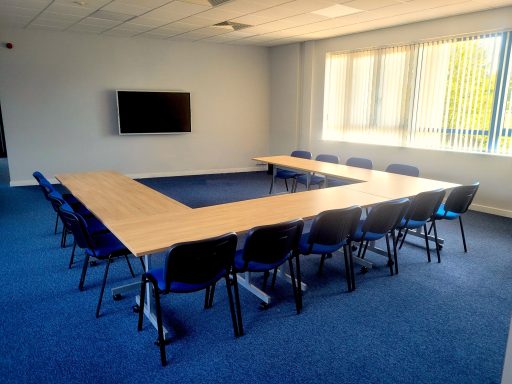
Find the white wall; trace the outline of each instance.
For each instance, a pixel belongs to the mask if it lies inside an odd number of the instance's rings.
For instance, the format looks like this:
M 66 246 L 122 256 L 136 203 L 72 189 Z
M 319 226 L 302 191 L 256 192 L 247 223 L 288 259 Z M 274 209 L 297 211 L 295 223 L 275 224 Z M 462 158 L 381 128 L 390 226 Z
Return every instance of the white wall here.
M 292 93 L 300 89 L 299 104 L 294 99 L 274 98 L 271 107 L 271 149 L 272 153 L 290 153 L 290 141 L 281 132 L 285 126 L 287 131 L 293 131 L 293 123 L 299 132 L 294 139 L 298 141 L 301 148 L 311 150 L 315 155 L 319 153 L 337 153 L 343 161 L 352 156 L 368 157 L 373 160 L 375 169 L 384 169 L 388 163 L 397 162 L 413 164 L 420 168 L 421 176 L 460 183 L 469 183 L 477 180 L 481 182 L 481 187 L 473 205 L 474 209 L 512 217 L 512 157 L 448 152 L 326 141 L 321 139 L 323 104 L 325 54 L 330 51 L 357 49 L 419 41 L 427 39 L 476 32 L 503 30 L 512 28 L 512 6 L 494 10 L 401 26 L 329 39 L 271 48 L 272 93 L 277 88 L 281 94 L 286 94 L 286 88 Z M 300 75 L 295 86 L 289 75 L 296 73 Z M 299 121 L 294 120 L 296 115 L 300 116 Z
M 134 39 L 34 30 L 0 30 L 1 41 L 14 42 L 14 50 L 0 49 L 0 100 L 2 108 L 9 161 L 11 185 L 21 185 L 32 181 L 31 173 L 37 168 L 50 177 L 58 173 L 103 169 L 113 169 L 127 174 L 141 176 L 204 173 L 255 169 L 251 157 L 267 153 L 269 145 L 269 86 L 270 74 L 267 48 L 144 39 Z M 192 133 L 175 135 L 118 136 L 115 89 L 152 90 L 178 90 L 191 92 Z

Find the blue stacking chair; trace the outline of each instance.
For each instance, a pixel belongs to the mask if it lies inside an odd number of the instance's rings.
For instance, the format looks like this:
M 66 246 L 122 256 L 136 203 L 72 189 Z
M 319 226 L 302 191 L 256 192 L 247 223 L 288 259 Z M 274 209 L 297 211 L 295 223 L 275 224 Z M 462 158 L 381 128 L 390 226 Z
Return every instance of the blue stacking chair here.
M 431 262 L 431 258 L 430 251 L 427 228 L 427 222 L 433 218 L 444 198 L 446 192 L 442 189 L 420 193 L 413 198 L 412 199 L 404 217 L 397 228 L 398 230 L 398 237 L 404 232 L 399 248 L 401 249 L 409 230 L 414 230 L 423 228 L 424 232 L 424 237 L 426 246 L 428 262 Z M 436 251 L 439 263 L 440 261 L 440 255 L 437 236 L 437 229 L 434 227 Z M 398 264 L 395 260 L 395 273 L 398 273 Z
M 155 300 L 158 334 L 158 343 L 160 351 L 161 362 L 163 366 L 167 365 L 160 299 L 160 295 L 172 293 L 190 293 L 206 289 L 205 308 L 211 308 L 213 297 L 213 288 L 220 279 L 224 278 L 228 295 L 231 316 L 235 337 L 240 336 L 231 287 L 234 286 L 236 299 L 236 310 L 240 314 L 240 307 L 236 274 L 230 276 L 237 243 L 237 236 L 233 232 L 218 237 L 197 241 L 186 242 L 174 245 L 170 250 L 166 258 L 164 267 L 147 271 L 142 277 L 140 296 L 140 306 L 138 322 L 138 331 L 142 331 L 147 282 L 152 285 Z
M 354 234 L 360 219 L 362 211 L 361 207 L 355 206 L 344 209 L 335 209 L 322 212 L 315 217 L 312 223 L 310 231 L 302 235 L 299 244 L 299 254 L 305 255 L 318 254 L 322 255 L 321 256 L 318 274 L 321 274 L 325 259 L 343 247 L 345 266 L 345 274 L 349 291 L 355 290 L 355 284 L 350 236 Z
M 80 214 L 74 212 L 65 205 L 59 207 L 60 216 L 63 220 L 66 227 L 70 229 L 76 242 L 77 246 L 85 251 L 85 258 L 79 284 L 79 289 L 83 290 L 86 275 L 90 257 L 97 259 L 106 261 L 104 274 L 99 297 L 96 309 L 96 317 L 99 317 L 101 305 L 105 287 L 110 265 L 114 258 L 120 257 L 124 256 L 128 265 L 132 277 L 136 277 L 135 276 L 127 255 L 131 253 L 111 232 L 107 233 L 95 235 L 91 234 L 88 224 Z
M 319 154 L 314 160 L 325 162 L 336 164 L 339 164 L 339 158 L 337 155 L 325 154 Z M 325 177 L 312 174 L 310 179 L 309 188 L 313 185 L 317 185 L 320 188 L 325 181 Z M 307 175 L 302 175 L 296 176 L 294 185 L 292 191 L 295 192 L 297 188 L 297 184 L 307 185 Z
M 62 206 L 71 211 L 75 212 L 71 206 L 66 202 L 64 200 L 61 194 L 56 191 L 54 191 L 50 193 L 49 192 L 48 197 L 54 209 L 57 213 L 60 218 L 61 216 L 61 211 L 58 209 Z M 86 222 L 88 227 L 89 232 L 94 235 L 108 232 L 108 229 L 97 219 L 93 216 L 86 216 L 82 215 Z M 61 219 L 64 225 L 61 238 L 61 248 L 64 248 L 66 244 L 66 238 L 68 233 L 72 233 L 71 229 L 67 226 L 65 221 Z M 71 268 L 73 264 L 74 260 L 74 256 L 76 248 L 76 241 L 74 241 L 69 263 L 69 268 Z
M 393 275 L 393 264 L 396 263 L 397 256 L 396 251 L 396 244 L 394 231 L 400 223 L 409 205 L 409 198 L 400 199 L 381 203 L 372 208 L 366 219 L 360 221 L 354 234 L 351 239 L 356 242 L 360 242 L 358 253 L 358 257 L 364 259 L 368 246 L 370 241 L 375 241 L 385 237 L 387 247 L 388 263 L 390 274 Z M 393 258 L 392 255 L 389 240 L 389 233 L 392 237 L 393 251 Z
M 274 183 L 276 178 L 284 179 L 287 192 L 289 190 L 287 180 L 290 179 L 296 179 L 294 178 L 303 174 L 293 171 L 281 169 L 276 170 L 275 178 L 273 177 L 271 183 L 269 194 L 271 194 L 273 189 Z M 312 156 L 311 152 L 302 150 L 296 150 L 291 153 L 291 156 L 294 157 L 302 158 L 310 160 Z
M 351 157 L 347 159 L 346 164 L 348 166 L 356 167 L 360 168 L 369 169 L 373 169 L 373 164 L 371 160 L 369 159 L 357 157 Z
M 447 198 L 445 203 L 440 205 L 433 219 L 429 232 L 429 234 L 433 227 L 435 230 L 435 222 L 439 220 L 454 220 L 458 219 L 460 226 L 464 249 L 464 252 L 467 252 L 467 248 L 465 236 L 462 219 L 462 215 L 467 212 L 478 190 L 480 183 L 476 182 L 473 184 L 464 186 L 460 186 L 453 189 Z
M 274 285 L 277 268 L 288 262 L 291 278 L 296 307 L 297 314 L 299 314 L 302 307 L 301 280 L 300 275 L 300 264 L 298 254 L 298 247 L 304 224 L 303 219 L 297 219 L 291 221 L 275 224 L 256 227 L 251 229 L 248 233 L 243 248 L 237 251 L 235 256 L 234 271 L 242 273 L 245 272 L 264 272 L 264 290 L 270 271 L 274 269 L 274 276 L 272 285 Z M 238 316 L 238 328 L 243 335 L 243 328 L 241 316 Z M 297 275 L 297 287 L 296 284 L 295 274 L 292 260 L 295 258 L 296 263 Z
M 59 193 L 42 173 L 38 171 L 33 172 L 33 176 L 36 180 L 45 197 L 46 200 L 50 201 L 48 196 L 50 192 L 55 192 Z M 84 214 L 91 214 L 83 206 L 73 195 L 69 194 L 61 194 L 62 198 L 69 204 L 75 207 L 75 209 L 79 209 Z M 54 232 L 56 235 L 58 227 L 59 216 L 60 215 L 56 214 L 56 219 L 55 223 Z
M 385 171 L 391 173 L 399 174 L 409 176 L 418 177 L 419 175 L 419 169 L 416 167 L 411 165 L 394 163 L 395 164 L 389 164 L 386 169 Z

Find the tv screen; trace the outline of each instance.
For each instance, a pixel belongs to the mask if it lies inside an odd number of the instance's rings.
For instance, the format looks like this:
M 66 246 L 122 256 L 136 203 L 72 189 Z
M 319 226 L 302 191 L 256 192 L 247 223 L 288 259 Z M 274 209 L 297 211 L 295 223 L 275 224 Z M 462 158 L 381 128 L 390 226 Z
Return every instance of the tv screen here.
M 191 132 L 190 93 L 182 92 L 135 91 L 130 91 L 118 90 L 117 95 L 119 131 L 120 135 L 137 134 L 162 134 Z

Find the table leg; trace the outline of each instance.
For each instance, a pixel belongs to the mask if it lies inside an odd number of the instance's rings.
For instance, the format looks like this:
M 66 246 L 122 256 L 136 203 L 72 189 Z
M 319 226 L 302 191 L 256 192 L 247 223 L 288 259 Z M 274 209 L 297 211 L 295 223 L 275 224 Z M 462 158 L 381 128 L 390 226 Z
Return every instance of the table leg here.
M 152 293 L 152 287 L 150 283 L 147 283 L 146 294 L 144 308 L 144 314 L 154 327 L 157 329 L 157 320 L 156 315 L 154 311 L 154 299 Z M 167 327 L 164 323 L 163 328 L 164 340 L 170 340 L 174 334 L 171 331 L 170 327 Z M 149 270 L 151 266 L 151 256 L 146 254 L 145 258 L 145 262 L 146 270 Z M 137 295 L 135 299 L 137 304 L 140 305 L 140 295 Z M 140 289 L 140 282 L 139 287 Z
M 251 278 L 251 272 L 244 272 L 242 277 L 241 273 L 237 275 L 238 284 L 243 287 L 256 296 L 261 300 L 267 304 L 271 303 L 271 296 L 270 296 L 266 293 L 253 284 L 252 285 Z

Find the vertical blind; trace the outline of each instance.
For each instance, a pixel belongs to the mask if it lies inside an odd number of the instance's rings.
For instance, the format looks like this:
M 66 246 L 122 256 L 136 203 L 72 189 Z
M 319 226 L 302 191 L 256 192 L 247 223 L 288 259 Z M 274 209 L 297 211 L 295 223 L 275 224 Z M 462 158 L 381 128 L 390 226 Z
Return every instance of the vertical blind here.
M 441 149 L 471 152 L 488 152 L 512 154 L 512 145 L 510 141 L 512 133 L 512 66 L 510 58 L 510 33 L 498 33 L 400 46 L 345 53 L 331 52 L 326 56 L 323 139 L 338 140 L 378 144 Z

